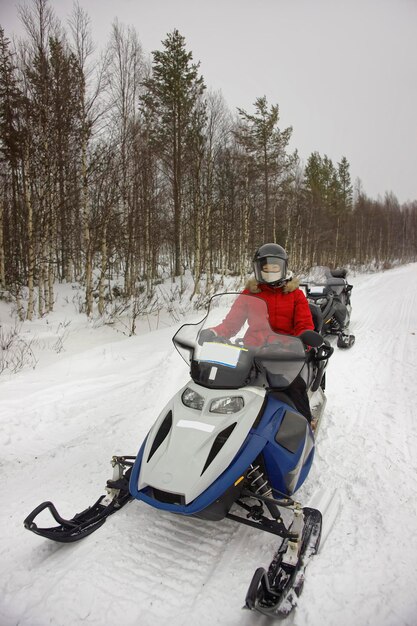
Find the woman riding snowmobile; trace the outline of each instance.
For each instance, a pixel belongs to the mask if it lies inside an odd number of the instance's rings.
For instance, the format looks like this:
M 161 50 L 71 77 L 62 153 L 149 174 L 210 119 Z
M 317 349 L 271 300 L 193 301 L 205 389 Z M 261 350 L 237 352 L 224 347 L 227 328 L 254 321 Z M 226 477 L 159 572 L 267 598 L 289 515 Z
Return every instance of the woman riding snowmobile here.
M 299 288 L 299 282 L 288 270 L 288 257 L 284 248 L 275 243 L 267 243 L 258 248 L 253 259 L 253 265 L 255 278 L 250 280 L 242 293 L 262 299 L 267 303 L 270 327 L 277 333 L 298 336 L 306 330 L 313 330 L 315 326 L 307 299 L 304 294 Z M 265 329 L 259 329 L 250 317 L 251 308 L 246 306 L 248 299 L 243 298 L 237 300 L 230 312 L 220 325 L 203 331 L 200 341 L 209 340 L 216 337 L 230 339 L 247 321 L 248 329 L 244 338 L 246 343 L 253 345 L 261 345 L 265 340 Z M 286 390 L 287 395 L 291 398 L 298 410 L 311 422 L 312 418 L 306 387 L 306 381 L 300 374 Z M 270 385 L 274 388 L 274 376 L 270 375 Z

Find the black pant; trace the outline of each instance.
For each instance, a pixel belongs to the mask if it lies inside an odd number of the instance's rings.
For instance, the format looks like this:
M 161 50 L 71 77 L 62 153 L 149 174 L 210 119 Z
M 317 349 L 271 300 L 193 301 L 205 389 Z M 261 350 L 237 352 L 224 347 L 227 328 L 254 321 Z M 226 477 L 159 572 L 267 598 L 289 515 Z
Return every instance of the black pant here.
M 336 320 L 340 326 L 341 330 L 342 329 L 344 328 L 347 316 L 347 309 L 345 305 L 341 302 L 334 300 L 333 305 L 334 303 L 334 310 L 333 315 Z

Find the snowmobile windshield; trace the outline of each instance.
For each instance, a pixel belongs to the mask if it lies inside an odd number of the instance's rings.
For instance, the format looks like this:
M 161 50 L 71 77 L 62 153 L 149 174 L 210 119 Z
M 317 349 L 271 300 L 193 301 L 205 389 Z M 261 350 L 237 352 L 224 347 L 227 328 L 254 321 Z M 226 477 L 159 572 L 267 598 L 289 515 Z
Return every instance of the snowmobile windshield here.
M 270 326 L 267 306 L 264 300 L 251 295 L 231 293 L 215 295 L 211 298 L 207 315 L 200 323 L 183 325 L 173 338 L 174 344 L 181 355 L 191 367 L 191 376 L 196 383 L 213 388 L 239 388 L 253 383 L 257 371 L 264 370 L 268 379 L 273 379 L 275 388 L 285 389 L 298 376 L 306 360 L 305 347 L 299 338 L 276 333 Z
M 324 266 L 313 266 L 308 272 L 303 282 L 307 282 L 311 285 L 326 285 L 331 284 L 332 276 L 331 272 L 329 267 Z
M 328 266 L 315 266 L 309 270 L 306 276 L 302 281 L 303 285 L 307 285 L 307 295 L 316 295 L 330 293 L 330 292 L 339 293 L 345 285 L 345 280 L 340 276 L 334 276 Z

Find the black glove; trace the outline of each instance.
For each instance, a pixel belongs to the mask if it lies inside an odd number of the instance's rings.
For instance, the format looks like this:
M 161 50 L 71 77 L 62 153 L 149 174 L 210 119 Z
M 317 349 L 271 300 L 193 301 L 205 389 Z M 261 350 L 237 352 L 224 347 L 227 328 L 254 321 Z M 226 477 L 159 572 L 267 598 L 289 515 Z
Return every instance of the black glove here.
M 209 329 L 203 329 L 200 333 L 198 339 L 198 341 L 199 345 L 203 345 L 204 343 L 213 341 L 217 336 L 215 332 L 213 330 Z

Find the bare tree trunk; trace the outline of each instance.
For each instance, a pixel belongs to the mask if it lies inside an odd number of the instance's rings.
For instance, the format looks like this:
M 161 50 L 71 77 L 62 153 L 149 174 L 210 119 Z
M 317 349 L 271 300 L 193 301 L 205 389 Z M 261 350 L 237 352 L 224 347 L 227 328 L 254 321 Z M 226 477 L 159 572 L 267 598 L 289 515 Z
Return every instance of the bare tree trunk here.
M 333 262 L 334 267 L 337 267 L 338 263 L 338 255 L 339 241 L 340 221 L 340 217 L 338 217 L 337 220 L 335 243 L 334 253 Z
M 198 157 L 198 162 L 194 172 L 193 191 L 192 197 L 194 216 L 194 264 L 193 268 L 194 280 L 195 282 L 193 292 L 190 299 L 190 301 L 195 294 L 200 294 L 200 286 L 201 276 L 202 242 L 203 214 L 202 205 L 203 205 L 201 189 L 202 181 L 201 168 L 202 170 L 202 157 L 201 153 Z
M 56 229 L 57 215 L 55 209 L 51 210 L 49 230 L 48 255 L 48 270 L 47 274 L 48 286 L 48 292 L 47 309 L 48 313 L 53 311 L 54 303 L 54 291 L 55 271 L 56 249 L 55 250 L 56 242 Z
M 249 208 L 246 202 L 243 211 L 242 236 L 242 244 L 241 257 L 239 261 L 239 271 L 242 281 L 247 274 L 247 252 L 249 236 Z
M 239 263 L 239 271 L 242 281 L 245 277 L 247 272 L 247 258 L 246 258 L 249 239 L 249 220 L 250 208 L 248 199 L 249 183 L 247 178 L 247 184 L 245 196 L 243 204 L 242 229 L 241 238 L 241 245 Z
M 45 295 L 45 265 L 44 261 L 45 251 L 44 242 L 41 242 L 40 247 L 40 262 L 39 266 L 38 289 L 38 313 L 39 317 L 42 317 L 44 313 Z
M 269 197 L 269 180 L 268 161 L 267 146 L 265 141 L 263 148 L 264 172 L 264 187 L 265 199 L 264 212 L 265 210 L 264 219 L 264 224 L 263 241 L 271 241 L 270 235 L 268 231 L 269 223 L 270 204 Z M 274 219 L 273 229 L 273 233 L 275 233 L 275 220 Z M 273 241 L 275 241 L 275 234 L 274 235 Z
M 83 233 L 83 244 L 85 255 L 85 295 L 86 313 L 89 318 L 93 314 L 93 269 L 92 246 L 91 236 L 89 224 L 89 211 L 88 192 L 87 169 L 87 153 L 85 136 L 83 137 L 82 150 L 82 161 L 81 165 L 82 175 L 82 211 Z
M 303 264 L 304 256 L 304 239 L 305 235 L 304 231 L 302 231 L 300 226 L 301 222 L 301 215 L 299 214 L 297 218 L 296 232 L 300 234 L 298 240 L 299 241 L 298 246 L 298 251 L 297 264 L 299 268 L 303 267 L 304 263 Z
M 5 257 L 3 237 L 3 220 L 4 208 L 3 201 L 0 197 L 0 288 L 5 287 Z
M 201 234 L 202 228 L 201 217 L 200 219 L 197 211 L 195 222 L 194 253 L 194 288 L 192 293 L 190 297 L 190 301 L 195 294 L 200 294 L 201 268 L 201 242 L 202 238 Z
M 144 246 L 145 250 L 145 268 L 147 288 L 147 294 L 151 294 L 152 284 L 152 262 L 151 239 L 151 227 L 152 217 L 150 198 L 144 198 L 145 208 L 144 212 L 145 216 L 144 232 L 145 236 Z
M 181 198 L 179 166 L 175 166 L 174 169 L 173 195 L 174 201 L 174 239 L 175 265 L 174 272 L 176 276 L 182 276 L 182 234 L 181 229 L 182 225 L 181 205 Z
M 273 205 L 272 218 L 273 218 L 272 229 L 272 240 L 275 244 L 277 240 L 277 229 L 276 210 L 276 204 L 274 201 Z
M 105 306 L 105 280 L 107 268 L 107 223 L 105 223 L 103 229 L 101 247 L 101 271 L 99 279 L 99 283 L 98 287 L 99 295 L 98 310 L 100 315 L 103 315 Z
M 32 200 L 27 177 L 27 169 L 25 166 L 27 162 L 27 155 L 25 155 L 25 160 L 23 166 L 23 178 L 24 196 L 27 213 L 27 226 L 28 248 L 28 288 L 29 292 L 28 296 L 27 317 L 30 321 L 33 319 L 34 301 L 34 275 L 35 257 L 34 244 L 33 221 L 33 211 Z
M 24 321 L 25 314 L 24 309 L 21 298 L 20 286 L 16 284 L 15 289 L 15 296 L 17 309 L 17 313 L 20 321 Z
M 54 245 L 51 240 L 49 243 L 49 252 L 48 275 L 48 292 L 47 309 L 48 313 L 53 311 L 54 303 L 54 282 L 55 278 L 54 265 L 54 257 L 55 259 L 54 250 Z

